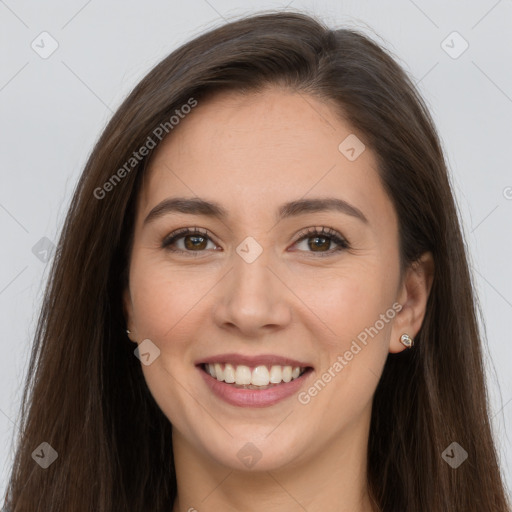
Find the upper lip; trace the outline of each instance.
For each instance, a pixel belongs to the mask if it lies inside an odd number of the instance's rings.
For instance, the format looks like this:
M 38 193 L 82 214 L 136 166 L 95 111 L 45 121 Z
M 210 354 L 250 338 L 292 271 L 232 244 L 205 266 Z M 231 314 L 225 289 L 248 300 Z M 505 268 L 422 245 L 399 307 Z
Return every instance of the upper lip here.
M 214 355 L 202 358 L 196 361 L 195 365 L 219 363 L 228 363 L 238 365 L 244 365 L 252 367 L 261 366 L 259 365 L 268 366 L 278 365 L 282 366 L 302 367 L 304 368 L 312 366 L 308 363 L 303 362 L 290 358 L 272 354 L 265 354 L 252 356 L 233 353 L 222 354 Z

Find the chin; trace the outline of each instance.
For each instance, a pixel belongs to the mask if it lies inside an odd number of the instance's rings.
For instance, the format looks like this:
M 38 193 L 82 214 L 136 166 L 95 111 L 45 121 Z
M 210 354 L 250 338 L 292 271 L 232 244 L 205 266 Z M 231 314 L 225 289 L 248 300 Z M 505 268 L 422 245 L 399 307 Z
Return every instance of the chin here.
M 204 448 L 212 459 L 221 465 L 237 471 L 248 471 L 252 472 L 277 470 L 293 462 L 305 448 L 301 448 L 296 438 L 286 433 L 286 437 L 277 435 L 272 439 L 273 433 L 269 434 L 275 426 L 265 429 L 265 434 L 259 436 L 251 435 L 234 436 L 227 441 L 223 435 L 223 442 L 216 442 L 210 437 L 209 442 L 215 442 L 215 450 L 211 451 L 211 445 Z

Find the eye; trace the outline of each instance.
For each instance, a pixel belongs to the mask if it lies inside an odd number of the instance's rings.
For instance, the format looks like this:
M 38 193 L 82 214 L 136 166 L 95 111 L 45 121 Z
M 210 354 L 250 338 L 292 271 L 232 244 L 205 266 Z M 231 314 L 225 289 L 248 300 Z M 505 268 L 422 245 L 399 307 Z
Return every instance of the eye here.
M 216 247 L 211 240 L 207 230 L 203 230 L 193 227 L 195 228 L 182 228 L 172 233 L 165 238 L 162 243 L 162 247 L 172 252 L 193 253 L 203 252 L 207 247 L 208 242 L 210 242 Z M 176 244 L 177 245 L 183 241 L 183 246 L 176 248 L 171 247 Z M 195 256 L 198 254 L 190 254 Z
M 334 253 L 350 247 L 347 241 L 337 232 L 331 228 L 320 227 L 322 228 L 308 228 L 300 232 L 297 240 L 294 245 L 306 242 L 306 247 L 310 249 L 305 251 L 315 253 L 321 256 L 328 256 Z M 162 243 L 162 247 L 172 252 L 176 252 L 187 253 L 194 256 L 208 249 L 208 241 L 214 246 L 212 250 L 216 250 L 216 246 L 211 239 L 208 230 L 194 227 L 195 228 L 182 228 L 172 233 L 165 238 Z M 333 244 L 339 246 L 333 249 L 329 247 Z M 172 246 L 179 245 L 183 242 L 182 246 L 177 248 Z
M 299 238 L 294 244 L 305 243 L 305 246 L 312 250 L 305 252 L 311 252 L 316 253 L 320 256 L 329 256 L 336 252 L 346 249 L 350 247 L 346 239 L 345 239 L 337 232 L 331 228 L 318 228 L 308 228 L 299 233 Z M 332 243 L 336 244 L 338 247 L 333 249 L 329 249 Z

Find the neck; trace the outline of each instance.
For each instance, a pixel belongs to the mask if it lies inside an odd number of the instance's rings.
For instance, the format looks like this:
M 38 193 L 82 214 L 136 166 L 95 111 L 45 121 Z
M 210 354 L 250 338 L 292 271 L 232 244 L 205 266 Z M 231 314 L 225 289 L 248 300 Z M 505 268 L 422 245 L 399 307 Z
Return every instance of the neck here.
M 221 465 L 206 455 L 198 452 L 177 430 L 173 431 L 173 445 L 178 491 L 173 512 L 216 512 L 220 510 L 231 512 L 246 510 L 272 512 L 288 512 L 300 510 L 311 512 L 373 512 L 366 486 L 366 465 L 369 419 L 367 415 L 339 437 L 324 442 L 324 449 L 309 459 L 267 471 L 241 471 Z

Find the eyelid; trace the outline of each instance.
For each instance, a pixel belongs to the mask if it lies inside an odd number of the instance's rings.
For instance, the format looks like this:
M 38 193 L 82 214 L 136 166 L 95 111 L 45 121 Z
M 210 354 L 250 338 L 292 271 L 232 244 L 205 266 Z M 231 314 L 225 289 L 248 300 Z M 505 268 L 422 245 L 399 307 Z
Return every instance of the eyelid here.
M 338 238 L 348 243 L 348 241 L 338 232 L 332 228 L 324 226 L 314 226 L 310 227 L 304 228 L 295 236 L 297 237 L 295 243 L 301 240 L 305 237 L 309 235 L 309 236 L 316 235 L 326 235 L 334 238 Z
M 183 228 L 180 228 L 167 235 L 162 241 L 161 248 L 174 252 L 188 253 L 190 254 L 199 255 L 197 254 L 206 251 L 185 251 L 178 249 L 170 249 L 169 246 L 173 243 L 179 239 L 184 237 L 188 235 L 202 235 L 212 242 L 216 245 L 218 245 L 215 240 L 210 231 L 205 228 L 191 227 L 187 227 Z
M 303 240 L 309 238 L 316 236 L 320 237 L 325 236 L 338 246 L 338 248 L 327 250 L 329 251 L 321 251 L 317 252 L 313 251 L 297 251 L 299 252 L 303 252 L 309 255 L 329 256 L 341 251 L 350 249 L 351 245 L 346 238 L 333 228 L 322 226 L 318 227 L 314 226 L 312 227 L 304 228 L 299 232 L 295 241 L 293 244 L 294 245 Z

